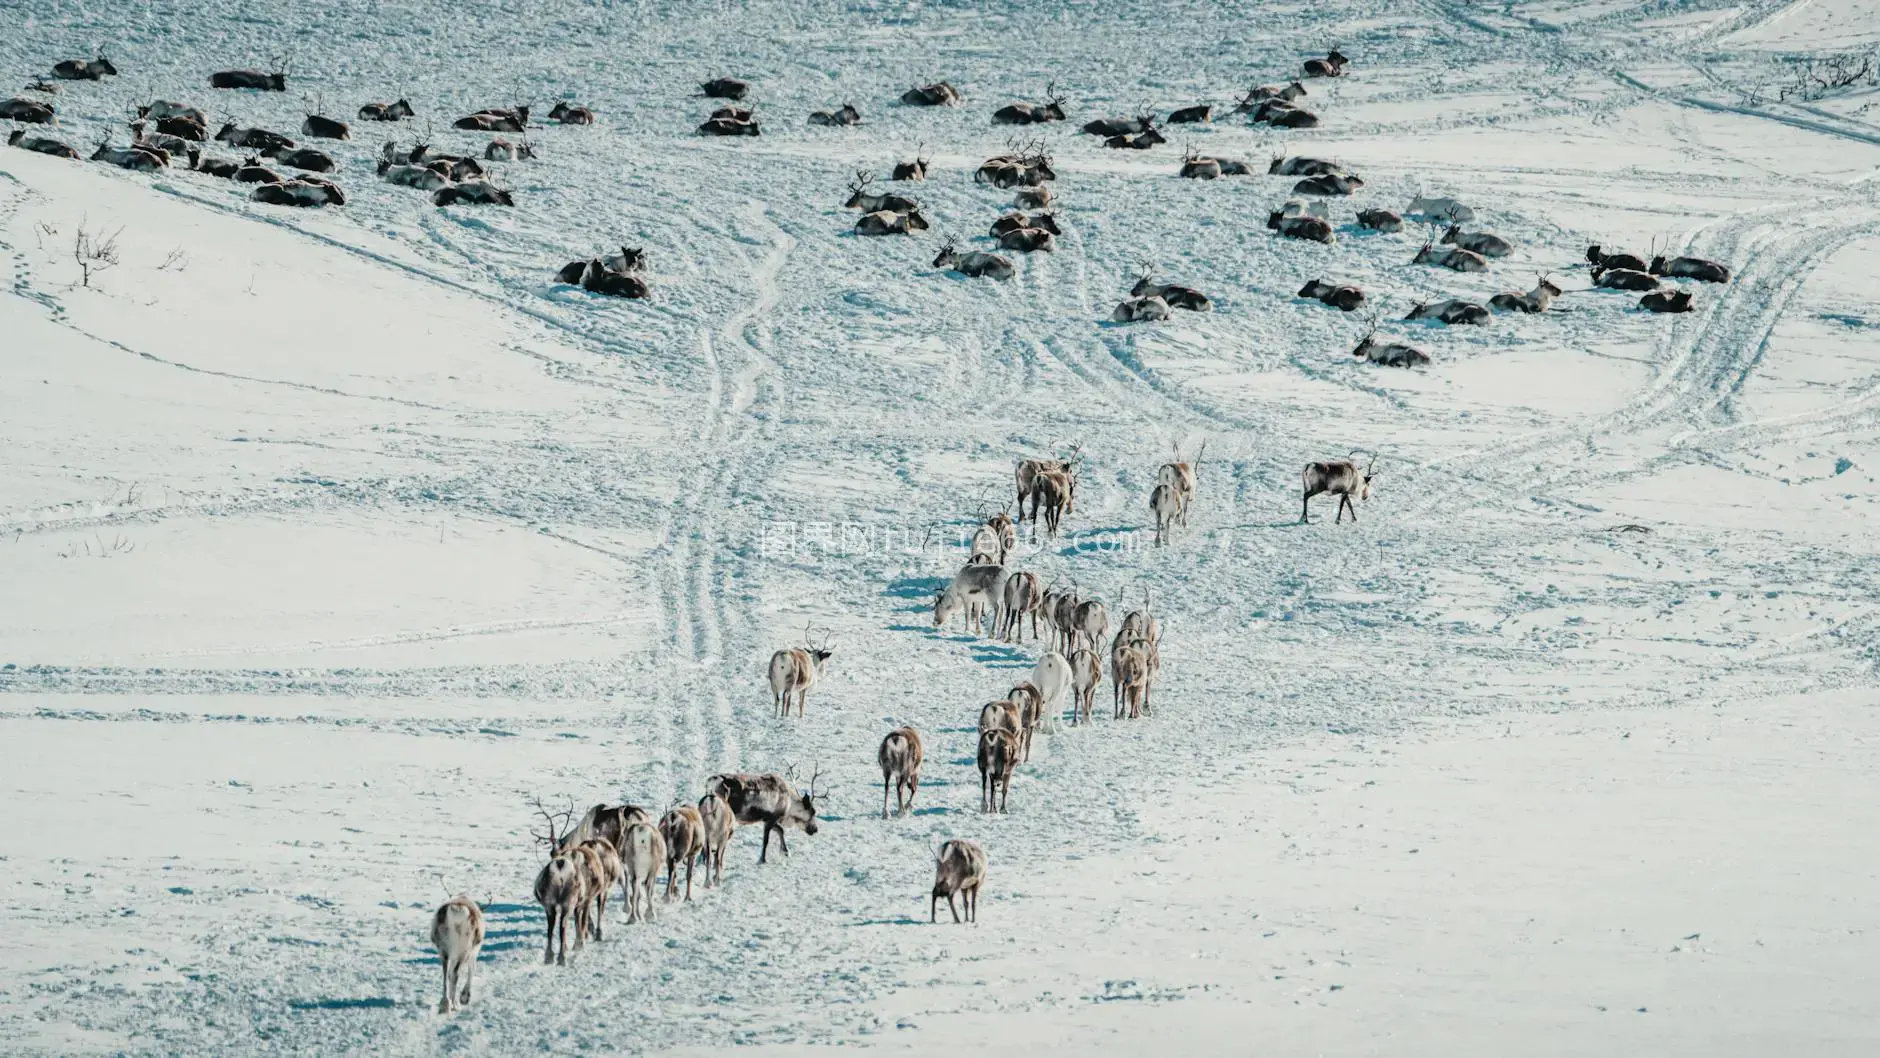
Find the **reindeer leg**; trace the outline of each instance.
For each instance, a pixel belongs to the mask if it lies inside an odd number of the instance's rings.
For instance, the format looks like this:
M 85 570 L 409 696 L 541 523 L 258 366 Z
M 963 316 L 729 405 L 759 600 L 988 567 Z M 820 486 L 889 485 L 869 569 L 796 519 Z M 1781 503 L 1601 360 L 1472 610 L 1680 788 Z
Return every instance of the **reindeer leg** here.
M 940 894 L 936 892 L 932 894 L 930 904 L 930 923 L 937 923 L 937 904 Z
M 692 884 L 695 859 L 697 858 L 691 854 L 686 857 L 686 879 L 684 900 L 688 902 L 692 900 Z
M 780 824 L 777 828 L 777 838 L 781 852 L 787 857 L 789 856 L 786 833 L 785 829 Z
M 949 908 L 953 915 L 953 919 L 956 924 L 960 923 L 962 920 L 958 909 L 955 905 L 955 897 L 953 892 L 950 892 L 946 895 L 949 902 Z
M 888 802 L 890 781 L 888 777 L 884 775 L 883 788 L 883 799 L 882 818 L 888 818 Z M 898 806 L 898 784 L 896 787 L 897 801 Z
M 438 1013 L 449 1013 L 452 1008 L 453 981 L 452 976 L 452 961 L 448 958 L 440 957 L 440 963 L 443 976 L 443 996 L 438 1008 Z
M 546 933 L 544 963 L 548 964 L 554 962 L 554 950 L 555 922 L 556 912 L 551 908 L 546 911 Z
M 767 863 L 767 851 L 773 825 L 768 822 L 764 823 L 763 840 L 762 848 L 760 850 L 760 864 Z
M 1309 523 L 1309 505 L 1310 495 L 1308 492 L 1302 500 L 1302 512 L 1300 521 L 1302 525 Z

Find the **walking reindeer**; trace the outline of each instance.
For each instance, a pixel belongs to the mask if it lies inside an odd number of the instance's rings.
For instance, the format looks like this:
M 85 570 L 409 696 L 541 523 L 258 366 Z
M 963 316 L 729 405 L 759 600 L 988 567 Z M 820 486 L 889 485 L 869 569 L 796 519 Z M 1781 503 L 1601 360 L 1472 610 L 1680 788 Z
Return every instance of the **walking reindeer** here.
M 781 649 L 774 653 L 768 666 L 768 678 L 778 718 L 789 716 L 790 699 L 794 694 L 798 717 L 802 717 L 806 692 L 826 675 L 828 662 L 834 652 L 830 647 L 830 635 L 826 633 L 820 645 L 811 642 L 811 627 L 806 624 L 804 646 Z

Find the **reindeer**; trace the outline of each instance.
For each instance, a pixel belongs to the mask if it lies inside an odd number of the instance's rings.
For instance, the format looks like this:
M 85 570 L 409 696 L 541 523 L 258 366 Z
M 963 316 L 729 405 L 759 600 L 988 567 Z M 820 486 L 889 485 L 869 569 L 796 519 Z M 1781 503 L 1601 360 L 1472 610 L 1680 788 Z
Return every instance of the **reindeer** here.
M 78 151 L 61 141 L 52 138 L 29 134 L 23 129 L 16 129 L 9 132 L 7 141 L 9 145 L 35 152 L 78 161 L 81 157 Z
M 905 815 L 911 809 L 918 790 L 923 754 L 922 742 L 916 730 L 910 726 L 904 726 L 888 734 L 883 740 L 878 751 L 878 760 L 883 776 L 883 801 L 882 818 L 889 818 L 888 801 L 891 787 L 896 805 L 895 815 Z M 902 792 L 905 788 L 905 800 Z
M 489 171 L 480 161 L 472 157 L 431 152 L 422 163 L 432 167 L 453 180 L 468 182 L 486 177 Z
M 1023 212 L 1014 212 L 1003 215 L 992 223 L 989 230 L 990 237 L 997 239 L 1010 232 L 1030 228 L 1040 229 L 1054 235 L 1063 234 L 1052 213 L 1039 213 L 1031 216 Z
M 75 81 L 79 80 L 98 81 L 107 76 L 117 76 L 118 70 L 102 53 L 95 60 L 69 59 L 60 61 L 53 66 L 51 72 L 53 77 L 60 80 Z
M 1305 176 L 1334 176 L 1347 177 L 1354 175 L 1334 161 L 1312 157 L 1290 157 L 1283 151 L 1271 157 L 1268 171 L 1268 175 Z
M 136 118 L 140 120 L 157 121 L 174 118 L 185 119 L 205 129 L 209 121 L 203 111 L 195 107 L 171 101 L 153 99 L 150 103 L 137 105 L 134 109 Z
M 1007 701 L 1013 705 L 1017 712 L 1017 736 L 1021 762 L 1028 762 L 1034 735 L 1042 723 L 1044 705 L 1042 691 L 1028 680 L 1014 685 L 1008 692 Z
M 1680 290 L 1659 290 L 1644 295 L 1639 302 L 1640 308 L 1656 313 L 1681 313 L 1693 311 L 1691 292 Z
M 1024 125 L 1065 120 L 1063 105 L 1066 97 L 1058 94 L 1055 81 L 1048 83 L 1046 93 L 1049 101 L 1043 104 L 1017 103 L 1002 107 L 994 112 L 993 119 L 994 124 Z
M 1141 647 L 1124 642 L 1113 643 L 1112 668 L 1114 719 L 1122 720 L 1126 708 L 1130 719 L 1140 718 L 1145 703 L 1148 681 L 1148 665 L 1146 655 Z
M 806 693 L 826 676 L 828 663 L 833 654 L 827 633 L 819 645 L 810 643 L 811 627 L 805 624 L 805 646 L 782 649 L 774 653 L 769 663 L 768 678 L 773 695 L 773 702 L 779 718 L 788 717 L 791 694 L 795 696 L 798 717 L 802 717 Z
M 978 723 L 978 732 L 982 735 L 989 731 L 1002 730 L 1011 733 L 1016 739 L 1022 729 L 1022 717 L 1019 705 L 1008 699 L 1004 699 L 987 703 L 980 711 Z
M 1328 197 L 1349 196 L 1359 187 L 1363 186 L 1364 180 L 1354 175 L 1324 174 L 1305 178 L 1296 183 L 1293 189 L 1293 193 Z
M 444 187 L 433 194 L 432 199 L 436 206 L 445 207 L 455 204 L 515 206 L 511 192 L 481 180 L 476 180 Z
M 1454 198 L 1417 195 L 1410 201 L 1405 213 L 1418 214 L 1430 220 L 1446 220 L 1453 224 L 1466 223 L 1474 220 L 1474 211 Z
M 1430 363 L 1430 357 L 1425 353 L 1409 345 L 1400 343 L 1381 344 L 1375 338 L 1377 319 L 1374 312 L 1370 319 L 1370 328 L 1353 350 L 1352 355 L 1383 366 L 1412 367 Z
M 1170 305 L 1160 296 L 1148 296 L 1146 297 L 1131 297 L 1120 302 L 1113 311 L 1112 320 L 1118 323 L 1167 321 L 1171 315 Z
M 1562 295 L 1562 289 L 1555 285 L 1544 275 L 1537 275 L 1537 286 L 1527 293 L 1513 292 L 1503 292 L 1492 296 L 1489 303 L 1491 307 L 1499 310 L 1532 313 L 1544 312 L 1549 308 L 1553 299 Z
M 866 170 L 856 170 L 856 181 L 846 185 L 851 194 L 849 199 L 844 203 L 844 208 L 857 209 L 870 213 L 884 210 L 899 213 L 910 213 L 918 210 L 918 203 L 911 198 L 891 193 L 873 192 L 867 189 L 874 183 L 874 175 Z
M 415 112 L 408 100 L 401 98 L 394 103 L 371 102 L 361 106 L 357 116 L 362 120 L 392 122 L 414 117 Z
M 111 148 L 101 142 L 89 158 L 134 171 L 153 172 L 170 164 L 168 153 L 154 148 L 148 149 L 134 146 L 128 149 Z
M 1168 142 L 1165 136 L 1156 128 L 1150 127 L 1137 134 L 1112 136 L 1105 140 L 1104 147 L 1114 149 L 1145 150 Z
M 1358 224 L 1364 229 L 1392 233 L 1401 232 L 1404 226 L 1402 216 L 1392 211 L 1379 208 L 1360 210 L 1356 216 Z
M 1097 653 L 1088 649 L 1079 649 L 1071 655 L 1068 662 L 1072 675 L 1075 697 L 1074 722 L 1090 724 L 1094 694 L 1101 681 L 1101 666 Z
M 1374 476 L 1375 456 L 1372 456 L 1363 470 L 1359 469 L 1354 459 L 1308 463 L 1302 471 L 1302 486 L 1303 492 L 1301 524 L 1309 523 L 1309 502 L 1311 498 L 1322 493 L 1334 494 L 1339 500 L 1335 524 L 1342 521 L 1343 514 L 1349 509 L 1355 524 L 1357 520 L 1354 496 L 1358 502 L 1367 501 Z
M 1025 618 L 1029 615 L 1032 622 L 1033 640 L 1037 640 L 1037 626 L 1042 590 L 1036 574 L 1019 570 L 1008 576 L 1003 585 L 1001 603 L 997 613 L 997 638 L 1022 644 Z
M 1166 118 L 1169 124 L 1211 123 L 1212 104 L 1201 104 L 1175 110 Z
M 1055 634 L 1055 644 L 1063 651 L 1072 651 L 1075 647 L 1076 620 L 1078 608 L 1082 603 L 1074 589 L 1059 590 L 1053 597 L 1050 606 L 1051 619 Z
M 439 955 L 443 973 L 443 995 L 438 1008 L 438 1013 L 449 1013 L 470 1002 L 473 972 L 485 935 L 484 917 L 481 907 L 465 893 L 460 893 L 435 910 L 430 938 Z
M 583 289 L 591 293 L 630 299 L 644 299 L 650 295 L 650 287 L 644 279 L 609 268 L 604 260 L 594 259 L 585 264 L 579 282 Z
M 1185 528 L 1187 521 L 1187 509 L 1193 502 L 1197 493 L 1198 469 L 1205 455 L 1206 442 L 1204 441 L 1192 464 L 1184 460 L 1179 445 L 1175 446 L 1175 460 L 1159 466 L 1157 476 L 1158 484 L 1169 486 L 1180 503 L 1178 519 Z
M 1032 519 L 1035 535 L 1039 508 L 1043 507 L 1048 535 L 1055 538 L 1062 516 L 1073 512 L 1075 480 L 1069 470 L 1059 471 L 1046 470 L 1040 473 L 1035 480 L 1032 495 Z
M 1200 156 L 1191 145 L 1184 149 L 1181 169 L 1178 174 L 1183 178 L 1214 180 L 1224 175 L 1223 164 L 1216 158 Z
M 25 124 L 50 124 L 53 120 L 56 112 L 52 103 L 45 103 L 16 97 L 0 102 L 0 119 L 10 120 Z
M 219 71 L 211 74 L 209 80 L 210 88 L 217 89 L 274 91 L 284 92 L 286 88 L 286 76 L 284 64 L 277 61 L 277 70 L 271 73 L 253 69 L 236 69 Z
M 1048 157 L 1037 145 L 1029 145 L 1021 152 L 988 159 L 975 173 L 974 181 L 1002 188 L 1025 186 L 1035 187 L 1057 177 Z
M 1179 491 L 1164 483 L 1158 483 L 1152 491 L 1149 503 L 1155 526 L 1155 547 L 1164 546 L 1166 536 L 1172 534 L 1174 524 L 1185 517 L 1185 503 Z
M 380 153 L 381 162 L 393 165 L 423 165 L 432 157 L 428 143 L 416 143 L 409 150 L 400 151 L 395 141 L 387 141 L 383 146 Z
M 585 875 L 589 904 L 583 904 L 581 923 L 596 941 L 603 940 L 605 909 L 612 886 L 624 881 L 625 871 L 621 856 L 611 842 L 600 839 L 592 839 L 575 846 L 576 854 L 580 857 Z
M 634 822 L 623 835 L 620 852 L 627 890 L 625 902 L 628 923 L 651 921 L 655 916 L 654 892 L 660 867 L 668 861 L 666 840 L 660 829 L 643 822 Z
M 261 165 L 258 157 L 250 156 L 243 161 L 230 177 L 236 183 L 280 184 L 287 182 L 284 177 Z
M 1107 609 L 1102 602 L 1095 600 L 1078 602 L 1070 623 L 1075 635 L 1081 635 L 1093 650 L 1108 634 L 1108 618 Z
M 451 184 L 450 178 L 433 167 L 420 165 L 394 164 L 387 160 L 381 160 L 377 167 L 377 173 L 384 181 L 396 185 L 410 187 L 428 191 L 436 191 Z M 579 283 L 579 274 L 571 282 Z
M 905 213 L 883 210 L 866 213 L 857 220 L 853 230 L 858 234 L 867 236 L 908 235 L 929 229 L 930 224 L 919 209 L 915 208 Z
M 1463 232 L 1459 224 L 1451 224 L 1444 233 L 1441 239 L 1442 243 L 1456 245 L 1487 258 L 1497 258 L 1507 256 L 1512 250 L 1512 245 L 1500 237 L 1486 232 Z
M 998 566 L 1004 565 L 1007 551 L 1002 534 L 992 526 L 981 524 L 973 533 L 969 546 L 969 563 L 978 563 L 983 562 Z
M 593 125 L 597 117 L 593 110 L 584 106 L 572 105 L 565 101 L 558 101 L 551 109 L 548 115 L 549 120 L 566 125 Z
M 1418 301 L 1404 320 L 1434 319 L 1446 325 L 1465 324 L 1485 325 L 1490 317 L 1489 308 L 1479 303 L 1456 299 L 1450 299 L 1438 302 Z
M 214 141 L 227 143 L 236 148 L 257 150 L 270 157 L 285 151 L 294 149 L 296 145 L 293 140 L 281 134 L 258 128 L 240 128 L 232 122 L 225 122 L 223 126 L 214 136 Z
M 329 204 L 345 205 L 344 195 L 337 186 L 329 182 L 309 179 L 294 179 L 275 183 L 258 183 L 251 195 L 252 200 L 266 204 L 306 208 L 318 208 Z
M 1710 283 L 1728 283 L 1730 278 L 1730 269 L 1717 261 L 1693 257 L 1678 257 L 1668 260 L 1664 254 L 1658 254 L 1653 258 L 1647 271 L 1654 276 L 1665 276 L 1691 278 Z
M 982 777 L 982 812 L 1006 813 L 1008 809 L 1010 782 L 1017 763 L 1019 750 L 1017 737 L 1010 730 L 992 729 L 980 734 L 977 753 L 977 764 Z
M 1038 475 L 1048 470 L 1071 471 L 1077 455 L 1075 449 L 1071 456 L 1065 459 L 1024 459 L 1017 462 L 1014 471 L 1015 485 L 1017 494 L 1016 503 L 1017 520 L 1021 523 L 1025 520 L 1025 503 L 1035 489 Z M 1034 504 L 1033 513 L 1034 522 L 1036 509 Z
M 1586 259 L 1588 263 L 1610 269 L 1621 269 L 1647 273 L 1649 267 L 1644 259 L 1636 255 L 1624 253 L 1608 254 L 1603 252 L 1600 244 L 1591 244 L 1586 251 Z
M 1658 278 L 1648 273 L 1616 268 L 1606 268 L 1594 264 L 1591 268 L 1593 285 L 1600 288 L 1639 291 L 1652 291 L 1658 289 L 1660 285 Z
M 1040 655 L 1027 682 L 1038 690 L 1041 712 L 1057 709 L 1067 693 L 1073 687 L 1073 675 L 1069 664 L 1064 655 L 1052 649 Z
M 763 824 L 764 836 L 759 863 L 765 863 L 771 834 L 776 833 L 781 852 L 788 855 L 785 831 L 788 826 L 799 826 L 809 837 L 817 834 L 815 799 L 830 791 L 817 792 L 816 785 L 820 772 L 812 773 L 807 792 L 799 796 L 785 777 L 773 773 L 759 774 L 721 774 L 710 777 L 707 790 L 725 799 L 738 825 Z
M 501 137 L 494 138 L 486 146 L 484 154 L 485 160 L 511 162 L 537 159 L 538 155 L 535 149 L 525 136 L 518 142 L 512 142 Z
M 998 244 L 1001 248 L 1026 253 L 1055 251 L 1055 236 L 1051 230 L 1039 228 L 1018 228 L 1009 230 L 997 236 Z
M 914 160 L 910 162 L 896 162 L 891 173 L 891 181 L 926 181 L 931 160 L 924 152 L 925 142 L 918 145 Z
M 933 628 L 944 628 L 956 612 L 962 615 L 968 628 L 975 634 L 979 632 L 986 615 L 996 615 L 1006 572 L 1002 566 L 991 564 L 968 564 L 959 571 L 948 586 L 936 594 L 933 613 Z
M 850 124 L 861 124 L 861 111 L 855 110 L 855 103 L 843 103 L 834 111 L 810 111 L 810 124 L 839 124 L 844 127 Z
M 736 825 L 735 818 L 725 798 L 715 792 L 709 792 L 697 802 L 703 829 L 703 846 L 701 852 L 705 868 L 704 886 L 709 889 L 721 883 L 724 855 Z
M 987 873 L 987 856 L 978 843 L 963 839 L 952 839 L 942 845 L 935 857 L 936 873 L 930 906 L 930 923 L 937 923 L 937 902 L 943 896 L 947 899 L 956 925 L 963 921 L 959 909 L 955 904 L 955 895 L 959 896 L 965 909 L 965 922 L 976 923 L 978 895 Z
M 1020 209 L 1045 209 L 1057 195 L 1051 194 L 1051 184 L 1039 184 L 1034 188 L 1020 188 L 1011 193 L 1011 204 Z
M 156 130 L 159 134 L 191 143 L 203 143 L 207 141 L 206 126 L 188 117 L 167 117 L 156 119 Z M 144 123 L 146 119 L 140 118 L 132 125 L 133 130 Z
M 622 848 L 626 829 L 634 823 L 652 824 L 651 814 L 643 807 L 627 804 L 609 806 L 603 803 L 592 806 L 577 824 L 558 838 L 557 848 L 569 848 L 597 839 L 606 842 L 617 850 Z
M 749 83 L 735 78 L 719 78 L 700 85 L 703 96 L 714 98 L 722 98 L 740 101 L 748 97 L 751 87 Z
M 946 82 L 937 82 L 929 85 L 912 88 L 902 94 L 901 101 L 904 105 L 915 106 L 957 106 L 963 98 L 953 86 Z
M 1303 64 L 1305 76 L 1312 78 L 1335 77 L 1343 76 L 1350 60 L 1335 48 L 1330 51 L 1325 59 L 1309 59 Z
M 1316 299 L 1329 306 L 1348 312 L 1358 309 L 1366 303 L 1366 296 L 1360 287 L 1348 284 L 1334 284 L 1321 279 L 1314 279 L 1305 284 L 1297 293 L 1296 297 Z
M 543 963 L 566 964 L 567 936 L 570 916 L 577 920 L 576 949 L 585 944 L 579 927 L 589 895 L 586 890 L 587 879 L 575 846 L 564 846 L 562 838 L 556 831 L 556 817 L 537 801 L 536 806 L 548 822 L 547 834 L 532 834 L 538 842 L 548 845 L 550 857 L 535 879 L 533 893 L 535 899 L 547 913 L 547 936 Z M 556 950 L 556 937 L 559 932 L 560 950 Z
M 661 818 L 658 828 L 665 845 L 665 862 L 667 873 L 665 899 L 669 902 L 674 898 L 677 887 L 678 866 L 683 864 L 685 871 L 684 901 L 692 900 L 692 882 L 695 862 L 705 846 L 705 825 L 698 808 L 688 805 L 681 805 L 670 810 Z
M 1270 84 L 1257 86 L 1247 91 L 1229 112 L 1233 115 L 1250 114 L 1258 110 L 1262 103 L 1273 100 L 1289 103 L 1308 94 L 1306 89 L 1298 80 L 1286 85 Z
M 1260 104 L 1250 119 L 1254 123 L 1263 123 L 1282 128 L 1314 128 L 1320 124 L 1320 119 L 1311 111 L 1291 105 L 1278 99 L 1270 99 Z
M 1322 218 L 1309 215 L 1287 216 L 1281 211 L 1272 211 L 1267 218 L 1268 229 L 1277 231 L 1283 237 L 1312 241 L 1330 245 L 1335 241 L 1330 223 Z
M 318 150 L 309 148 L 296 148 L 282 151 L 275 155 L 276 160 L 287 166 L 307 171 L 325 173 L 335 172 L 337 165 L 332 156 Z
M 480 111 L 457 119 L 452 123 L 454 128 L 470 131 L 489 132 L 521 132 L 526 131 L 529 107 L 519 106 L 514 108 Z
M 1482 272 L 1487 270 L 1486 260 L 1479 254 L 1466 249 L 1457 249 L 1443 250 L 1435 248 L 1431 240 L 1427 240 L 1413 258 L 1412 263 L 1444 267 L 1459 272 Z
M 322 116 L 317 112 L 323 108 L 323 97 L 315 95 L 314 110 L 306 113 L 301 130 L 302 134 L 316 138 L 347 140 L 351 139 L 349 125 L 343 121 Z
M 196 150 L 195 143 L 201 141 L 189 141 L 177 136 L 163 133 L 148 133 L 146 122 L 134 121 L 129 126 L 132 136 L 132 146 L 139 149 L 152 150 L 159 150 L 167 154 L 172 160 L 179 157 L 187 158 L 192 151 Z
M 1197 289 L 1183 285 L 1157 283 L 1153 281 L 1150 269 L 1145 265 L 1138 271 L 1138 278 L 1130 290 L 1133 297 L 1156 297 L 1162 299 L 1168 307 L 1200 312 L 1212 311 L 1211 299 Z
M 1154 127 L 1157 115 L 1145 106 L 1133 117 L 1115 117 L 1094 119 L 1082 126 L 1081 132 L 1106 138 L 1125 136 L 1147 131 Z
M 709 115 L 710 119 L 738 122 L 750 122 L 755 120 L 755 107 L 745 107 L 721 106 L 713 110 Z
M 988 277 L 1003 280 L 1011 279 L 1015 273 L 1014 263 L 1004 256 L 978 251 L 959 252 L 956 248 L 956 239 L 948 237 L 932 264 L 937 268 L 946 268 L 969 277 Z

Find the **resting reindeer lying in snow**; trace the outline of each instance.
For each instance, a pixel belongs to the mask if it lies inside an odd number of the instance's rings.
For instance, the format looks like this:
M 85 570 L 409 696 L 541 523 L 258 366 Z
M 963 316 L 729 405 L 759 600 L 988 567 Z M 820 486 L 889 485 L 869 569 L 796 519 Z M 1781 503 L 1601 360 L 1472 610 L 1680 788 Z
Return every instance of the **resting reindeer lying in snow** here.
M 1454 249 L 1444 250 L 1435 248 L 1432 243 L 1426 242 L 1414 257 L 1412 263 L 1438 266 L 1461 272 L 1483 272 L 1487 270 L 1486 260 L 1479 254 L 1465 249 Z
M 1446 325 L 1465 324 L 1485 325 L 1491 316 L 1488 308 L 1480 303 L 1456 299 L 1449 299 L 1436 302 L 1418 302 L 1404 320 L 1434 319 Z
M 992 121 L 996 124 L 1032 124 L 1065 120 L 1064 104 L 1065 97 L 1057 93 L 1055 81 L 1047 85 L 1046 93 L 1049 100 L 1045 104 L 1017 103 L 1008 105 L 995 110 Z
M 1374 317 L 1371 322 L 1371 328 L 1352 351 L 1352 355 L 1383 366 L 1410 367 L 1425 365 L 1431 362 L 1431 358 L 1425 353 L 1409 345 L 1401 343 L 1381 343 L 1375 339 L 1376 321 Z
M 1332 244 L 1335 240 L 1330 223 L 1322 218 L 1307 215 L 1297 216 L 1286 216 L 1282 211 L 1273 211 L 1268 216 L 1267 227 L 1278 232 L 1284 237 Z
M 1156 296 L 1131 297 L 1118 304 L 1112 315 L 1113 321 L 1121 323 L 1153 321 L 1167 321 L 1170 317 L 1170 307 L 1163 298 Z
M 1160 297 L 1169 307 L 1201 312 L 1211 311 L 1212 303 L 1206 295 L 1194 288 L 1182 285 L 1157 283 L 1152 280 L 1150 270 L 1143 268 L 1131 290 L 1132 297 Z
M 1357 222 L 1362 228 L 1390 233 L 1400 232 L 1403 228 L 1403 221 L 1400 215 L 1392 211 L 1378 208 L 1360 210 L 1357 214 Z
M 1640 301 L 1640 308 L 1656 313 L 1680 313 L 1692 311 L 1692 295 L 1689 291 L 1677 290 L 1660 290 L 1645 294 Z
M 1361 288 L 1348 284 L 1335 285 L 1320 279 L 1314 279 L 1305 284 L 1295 296 L 1316 299 L 1325 304 L 1347 312 L 1352 311 L 1364 305 L 1367 299 Z
M 1011 259 L 998 255 L 979 251 L 958 252 L 954 239 L 948 238 L 933 262 L 935 268 L 946 268 L 970 277 L 987 277 L 1004 280 L 1012 278 L 1016 271 Z
M 1490 298 L 1490 304 L 1494 309 L 1532 313 L 1544 312 L 1549 308 L 1553 299 L 1562 295 L 1562 289 L 1555 285 L 1545 276 L 1537 276 L 1537 286 L 1527 293 L 1511 292 L 1498 293 Z
M 916 208 L 904 213 L 886 210 L 867 213 L 858 218 L 853 230 L 859 235 L 871 236 L 908 235 L 928 229 L 930 225 L 920 210 Z
M 961 95 L 953 86 L 946 82 L 937 82 L 929 85 L 912 88 L 902 94 L 901 101 L 904 105 L 915 106 L 949 106 L 958 105 L 961 101 Z
M 1452 224 L 1441 237 L 1441 243 L 1455 245 L 1489 258 L 1497 258 L 1507 256 L 1512 250 L 1511 244 L 1498 236 L 1485 232 L 1463 232 L 1459 224 Z

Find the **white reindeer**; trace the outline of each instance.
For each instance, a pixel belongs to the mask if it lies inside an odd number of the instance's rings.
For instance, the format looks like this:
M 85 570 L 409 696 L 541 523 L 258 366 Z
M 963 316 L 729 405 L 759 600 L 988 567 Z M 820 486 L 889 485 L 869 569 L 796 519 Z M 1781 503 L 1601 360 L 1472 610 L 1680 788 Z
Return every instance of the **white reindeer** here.
M 443 997 L 438 1008 L 438 1013 L 449 1013 L 470 1002 L 474 967 L 485 936 L 484 918 L 481 908 L 466 894 L 460 893 L 438 908 L 433 917 L 431 939 L 439 954 L 443 973 Z
M 809 645 L 810 630 L 806 625 L 805 636 L 805 647 L 782 649 L 773 654 L 768 667 L 768 679 L 778 717 L 788 717 L 791 697 L 794 694 L 798 717 L 802 717 L 807 690 L 816 685 L 826 674 L 828 663 L 832 655 L 827 635 L 820 646 Z
M 644 823 L 635 823 L 629 827 L 623 836 L 622 858 L 628 886 L 627 919 L 629 923 L 650 921 L 655 915 L 654 891 L 659 871 L 666 859 L 666 843 L 659 830 Z
M 1090 724 L 1095 691 L 1101 682 L 1102 674 L 1100 659 L 1094 651 L 1080 648 L 1071 655 L 1068 662 L 1071 672 L 1076 701 L 1073 721 Z
M 1073 687 L 1073 675 L 1071 667 L 1065 656 L 1055 651 L 1046 651 L 1035 663 L 1029 682 L 1038 688 L 1042 701 L 1042 707 L 1047 713 L 1058 708 L 1065 695 Z

